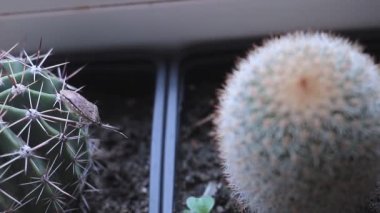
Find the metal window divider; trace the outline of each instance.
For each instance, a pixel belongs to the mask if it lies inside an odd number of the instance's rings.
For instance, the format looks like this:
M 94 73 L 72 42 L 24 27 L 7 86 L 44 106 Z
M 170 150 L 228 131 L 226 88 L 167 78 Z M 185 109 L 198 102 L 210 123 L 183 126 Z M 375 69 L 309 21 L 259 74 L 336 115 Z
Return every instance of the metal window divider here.
M 180 105 L 180 99 L 182 95 L 182 80 L 179 67 L 180 63 L 179 60 L 175 60 L 169 61 L 169 65 L 163 60 L 157 60 L 157 66 L 156 81 L 152 130 L 150 169 L 149 190 L 149 213 L 169 213 L 173 212 L 174 200 L 175 193 L 174 188 L 175 184 L 176 146 L 178 138 L 179 117 Z
M 163 161 L 163 157 L 165 134 L 166 103 L 167 95 L 167 74 L 168 76 L 167 66 L 164 60 L 157 60 L 156 63 L 157 72 L 156 73 L 156 81 L 154 103 L 153 113 L 151 146 L 150 163 L 149 193 L 149 213 L 158 213 L 161 211 L 162 197 L 162 179 Z
M 173 212 L 175 193 L 175 177 L 176 155 L 176 147 L 178 139 L 179 119 L 180 106 L 182 94 L 182 78 L 180 70 L 180 62 L 179 58 L 174 58 L 174 60 L 170 61 L 169 69 L 167 97 L 167 107 L 165 132 L 164 155 L 163 181 L 162 196 L 162 206 L 161 213 L 171 213 Z

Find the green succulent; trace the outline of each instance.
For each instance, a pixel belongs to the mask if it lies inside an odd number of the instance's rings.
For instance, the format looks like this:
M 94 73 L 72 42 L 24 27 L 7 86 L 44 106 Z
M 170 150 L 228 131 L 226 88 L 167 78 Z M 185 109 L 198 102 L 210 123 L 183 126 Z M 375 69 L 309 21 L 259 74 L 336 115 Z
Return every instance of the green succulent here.
M 193 197 L 193 196 L 187 198 L 186 203 L 188 209 L 183 212 L 186 213 L 210 213 L 215 203 L 215 199 L 210 196 L 206 195 L 206 196 L 197 197 Z

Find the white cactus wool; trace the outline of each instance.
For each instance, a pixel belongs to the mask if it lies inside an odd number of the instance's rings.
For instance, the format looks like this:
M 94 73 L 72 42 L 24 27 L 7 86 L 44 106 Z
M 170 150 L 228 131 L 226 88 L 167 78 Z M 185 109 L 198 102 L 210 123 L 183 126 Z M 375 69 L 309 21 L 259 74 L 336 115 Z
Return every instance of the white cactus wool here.
M 239 61 L 233 73 L 229 78 L 220 96 L 220 104 L 218 108 L 218 115 L 215 121 L 219 143 L 220 155 L 224 162 L 226 176 L 232 187 L 250 209 L 259 213 L 318 213 L 355 212 L 356 206 L 366 202 L 371 191 L 375 189 L 380 167 L 380 81 L 379 70 L 372 58 L 362 52 L 361 48 L 344 39 L 323 33 L 304 33 L 298 32 L 270 40 L 260 47 L 249 52 L 246 58 Z

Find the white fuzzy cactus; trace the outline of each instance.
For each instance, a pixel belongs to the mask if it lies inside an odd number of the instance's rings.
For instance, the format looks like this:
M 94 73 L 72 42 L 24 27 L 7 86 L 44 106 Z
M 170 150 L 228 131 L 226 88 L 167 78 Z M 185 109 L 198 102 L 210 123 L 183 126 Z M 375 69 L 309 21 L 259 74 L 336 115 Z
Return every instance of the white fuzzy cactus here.
M 314 213 L 356 212 L 354 207 L 364 202 L 375 187 L 380 167 L 380 113 L 378 105 L 380 100 L 380 82 L 379 69 L 368 55 L 364 54 L 359 46 L 353 45 L 346 40 L 323 33 L 294 33 L 266 42 L 264 46 L 249 52 L 246 58 L 240 61 L 221 94 L 218 117 L 215 122 L 219 140 L 221 157 L 224 161 L 225 172 L 231 185 L 251 210 L 261 213 Z

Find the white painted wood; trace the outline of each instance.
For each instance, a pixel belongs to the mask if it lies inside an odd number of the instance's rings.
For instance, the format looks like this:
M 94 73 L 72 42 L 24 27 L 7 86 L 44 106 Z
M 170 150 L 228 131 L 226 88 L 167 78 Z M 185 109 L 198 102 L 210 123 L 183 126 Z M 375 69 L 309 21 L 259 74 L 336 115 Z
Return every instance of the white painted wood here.
M 29 50 L 35 50 L 42 35 L 45 48 L 54 47 L 57 52 L 88 51 L 111 49 L 124 49 L 137 48 L 154 49 L 161 48 L 177 49 L 196 42 L 203 41 L 226 39 L 233 39 L 261 35 L 269 33 L 289 31 L 300 29 L 343 29 L 380 28 L 380 0 L 245 0 L 190 0 L 187 1 L 107 7 L 100 7 L 82 10 L 47 11 L 39 13 L 31 13 L 0 16 L 0 48 L 5 49 L 10 47 L 16 42 L 21 42 L 22 46 Z M 80 0 L 84 2 L 89 0 Z
M 146 4 L 156 3 L 161 2 L 172 1 L 174 0 L 1 0 L 0 14 L 8 14 L 31 13 L 37 13 L 43 11 L 54 10 L 52 11 L 69 10 L 84 10 L 96 7 L 107 7 L 127 5 Z

